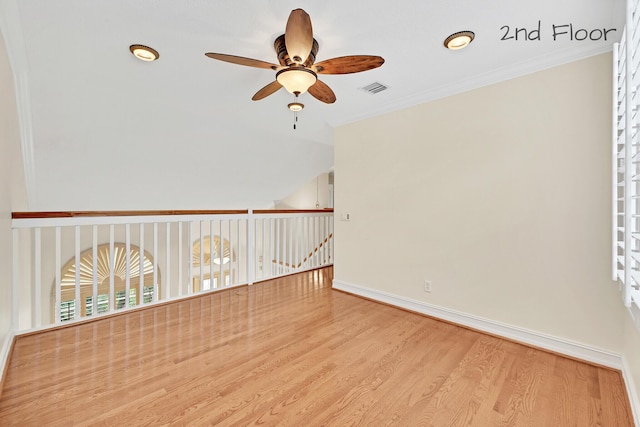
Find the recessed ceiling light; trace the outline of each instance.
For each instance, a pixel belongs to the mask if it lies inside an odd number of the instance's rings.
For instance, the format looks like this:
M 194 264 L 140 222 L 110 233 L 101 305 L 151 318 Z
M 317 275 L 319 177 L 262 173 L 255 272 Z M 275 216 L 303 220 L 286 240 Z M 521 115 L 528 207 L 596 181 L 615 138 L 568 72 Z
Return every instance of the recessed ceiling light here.
M 133 55 L 137 58 L 141 60 L 150 62 L 155 60 L 159 58 L 159 53 L 154 49 L 147 46 L 142 45 L 138 44 L 130 45 L 130 50 Z
M 475 36 L 474 32 L 470 31 L 461 31 L 453 34 L 447 37 L 444 42 L 444 46 L 449 49 L 454 50 L 462 49 L 470 44 L 474 40 Z

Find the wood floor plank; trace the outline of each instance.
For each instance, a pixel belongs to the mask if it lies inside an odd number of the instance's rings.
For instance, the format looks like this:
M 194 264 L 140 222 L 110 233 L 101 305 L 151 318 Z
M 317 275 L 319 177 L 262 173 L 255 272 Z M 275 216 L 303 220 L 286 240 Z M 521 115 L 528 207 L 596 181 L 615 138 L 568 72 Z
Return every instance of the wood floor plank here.
M 629 402 L 623 382 L 621 373 L 616 371 L 604 370 L 599 370 L 598 372 L 600 383 L 602 414 L 602 425 L 620 426 L 633 425 L 632 417 L 629 407 Z
M 0 403 L 0 425 L 15 426 L 213 425 L 226 426 L 267 425 L 294 426 L 343 425 L 390 426 L 556 426 L 575 425 L 632 426 L 630 409 L 620 373 L 574 360 L 332 290 L 332 268 L 324 269 L 217 293 L 66 328 L 17 338 L 9 366 Z

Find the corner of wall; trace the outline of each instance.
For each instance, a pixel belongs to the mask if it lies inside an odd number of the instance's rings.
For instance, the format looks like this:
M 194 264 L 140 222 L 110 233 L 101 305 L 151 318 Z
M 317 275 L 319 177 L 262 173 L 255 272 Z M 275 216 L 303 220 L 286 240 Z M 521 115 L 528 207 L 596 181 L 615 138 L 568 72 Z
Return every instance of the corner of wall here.
M 0 1 L 0 91 L 3 95 L 0 99 L 0 363 L 1 377 L 0 382 L 4 380 L 15 336 L 13 320 L 15 316 L 12 295 L 13 271 L 13 243 L 11 221 L 11 211 L 28 209 L 28 199 L 32 194 L 27 186 L 33 179 L 33 154 L 31 150 L 25 150 L 23 129 L 25 124 L 20 122 L 18 105 L 19 81 L 16 70 L 26 69 L 26 60 L 23 52 L 20 48 L 23 44 L 20 24 L 18 2 L 14 0 Z M 26 111 L 30 121 L 29 104 L 23 104 L 22 109 Z M 28 91 L 21 96 L 28 98 Z M 30 135 L 27 143 L 32 144 Z M 29 133 L 31 128 L 28 122 Z M 24 168 L 28 165 L 29 169 Z
M 0 83 L 5 90 L 5 103 L 11 105 L 12 115 L 4 119 L 8 121 L 15 121 L 15 129 L 10 130 L 16 134 L 18 144 L 18 153 L 11 165 L 12 193 L 12 204 L 13 210 L 27 210 L 35 205 L 35 160 L 33 146 L 32 117 L 28 79 L 28 66 L 20 16 L 19 3 L 15 0 L 0 1 L 0 39 L 2 62 L 2 79 Z M 18 181 L 21 185 L 17 186 Z

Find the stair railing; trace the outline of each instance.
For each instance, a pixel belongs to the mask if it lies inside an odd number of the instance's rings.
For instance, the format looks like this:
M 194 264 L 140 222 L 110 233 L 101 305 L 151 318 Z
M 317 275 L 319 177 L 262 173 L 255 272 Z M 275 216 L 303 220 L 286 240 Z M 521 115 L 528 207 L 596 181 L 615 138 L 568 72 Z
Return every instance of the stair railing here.
M 13 242 L 13 281 L 14 329 L 18 333 L 51 327 L 208 292 L 246 285 L 292 273 L 331 265 L 333 258 L 333 209 L 321 210 L 305 210 L 143 211 L 69 212 L 17 212 L 12 214 Z M 275 268 L 273 260 L 295 268 Z

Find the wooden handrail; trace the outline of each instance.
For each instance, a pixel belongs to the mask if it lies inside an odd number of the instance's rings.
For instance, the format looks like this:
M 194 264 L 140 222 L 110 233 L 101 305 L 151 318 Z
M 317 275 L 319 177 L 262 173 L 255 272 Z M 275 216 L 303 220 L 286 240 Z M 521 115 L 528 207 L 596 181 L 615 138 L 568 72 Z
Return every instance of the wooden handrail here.
M 253 210 L 253 214 L 275 214 L 298 213 L 331 213 L 334 211 L 333 208 L 326 208 L 322 209 L 302 209 L 298 210 L 294 209 L 272 210 Z
M 249 210 L 137 210 L 133 211 L 124 210 L 120 211 L 59 211 L 37 212 L 12 212 L 12 219 L 70 218 L 71 217 L 98 217 L 121 216 L 166 216 L 189 215 L 221 215 L 248 214 Z M 333 209 L 320 209 L 316 210 L 254 210 L 253 213 L 260 214 L 304 213 L 320 213 L 333 212 Z

